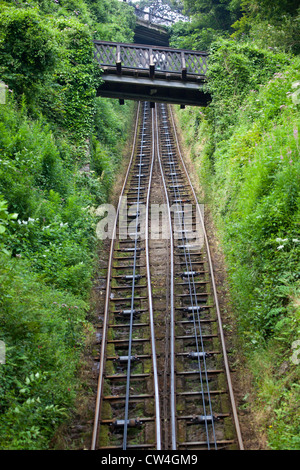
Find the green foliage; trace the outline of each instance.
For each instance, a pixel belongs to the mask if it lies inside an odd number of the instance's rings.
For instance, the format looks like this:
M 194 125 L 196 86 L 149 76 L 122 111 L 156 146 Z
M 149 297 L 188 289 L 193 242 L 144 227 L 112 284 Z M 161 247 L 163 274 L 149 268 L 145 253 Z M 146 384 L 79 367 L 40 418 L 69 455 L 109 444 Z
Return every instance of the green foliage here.
M 206 27 L 210 27 L 217 30 L 229 30 L 234 19 L 239 14 L 240 0 L 209 0 L 211 1 L 203 0 L 184 0 L 185 7 L 188 12 L 198 17 L 202 24 Z
M 0 77 L 14 92 L 19 102 L 24 93 L 30 114 L 37 118 L 41 112 L 52 122 L 55 128 L 71 134 L 81 146 L 90 136 L 90 130 L 93 125 L 96 90 L 101 82 L 101 71 L 94 58 L 93 38 L 126 42 L 133 41 L 134 16 L 131 8 L 126 5 L 122 5 L 117 0 L 92 2 L 62 0 L 58 2 L 46 0 L 42 2 L 35 1 L 6 4 L 0 14 L 0 52 L 1 56 L 0 67 Z
M 231 0 L 211 1 L 203 0 L 184 0 L 186 12 L 191 16 L 191 24 L 175 24 L 171 30 L 171 44 L 175 47 L 184 47 L 199 50 L 207 50 L 213 42 L 220 38 L 226 38 L 231 37 L 250 44 L 255 43 L 259 48 L 298 54 L 300 50 L 300 16 L 299 4 L 298 0 L 284 1 L 277 0 L 273 2 L 265 0 Z
M 267 47 L 277 50 L 298 54 L 300 51 L 300 42 L 299 38 L 300 28 L 300 13 L 298 1 L 282 1 L 268 2 L 264 0 L 248 1 L 250 0 L 243 0 L 241 3 L 243 14 L 232 26 L 236 31 L 232 36 L 240 39 L 254 41 L 260 47 Z
M 231 25 L 239 19 L 241 15 L 240 6 L 240 1 L 228 0 L 216 1 L 196 0 L 198 1 L 184 0 L 185 10 L 191 17 L 191 23 L 177 23 L 171 27 L 171 45 L 175 47 L 197 50 L 208 50 L 212 42 L 216 41 L 220 37 L 226 37 L 233 32 Z
M 97 206 L 106 201 L 119 166 L 132 114 L 132 103 L 127 103 L 123 106 L 96 97 L 96 90 L 101 81 L 101 71 L 93 56 L 93 38 L 130 42 L 134 36 L 131 28 L 134 23 L 132 9 L 114 0 L 92 1 L 54 0 L 6 1 L 0 8 L 0 79 L 10 88 L 5 105 L 0 105 L 0 338 L 6 345 L 6 363 L 1 365 L 0 386 L 0 449 L 47 449 L 59 425 L 69 417 L 79 388 L 77 373 L 83 348 L 91 327 L 86 320 L 98 246 L 95 228 L 98 219 L 95 215 Z
M 275 411 L 276 417 L 276 421 L 274 425 L 270 425 L 268 434 L 270 445 L 272 450 L 300 450 L 300 441 L 299 437 L 300 433 L 300 422 L 298 410 L 298 407 L 300 395 L 299 384 L 295 382 L 291 387 L 287 386 L 283 390 L 281 394 L 280 400 Z
M 4 247 L 4 243 L 3 241 L 5 238 L 7 230 L 7 228 L 11 222 L 12 221 L 18 218 L 18 214 L 14 213 L 15 214 L 10 214 L 7 209 L 8 209 L 7 202 L 3 200 L 0 199 L 0 251 L 5 254 L 10 255 L 9 254 L 8 250 Z
M 268 20 L 277 19 L 277 20 L 283 16 L 281 15 L 287 15 L 296 16 L 299 8 L 299 4 L 297 0 L 275 0 L 271 2 L 267 0 L 241 0 L 241 6 L 245 9 L 247 9 L 251 12 L 256 12 L 257 16 L 264 18 Z
M 0 14 L 0 52 L 1 56 L 0 73 L 1 78 L 12 88 L 19 94 L 26 93 L 27 96 L 34 92 L 39 85 L 45 81 L 45 77 L 49 75 L 53 70 L 56 62 L 57 46 L 54 34 L 45 21 L 43 21 L 36 10 L 26 10 L 4 6 Z
M 119 42 L 132 42 L 134 37 L 135 17 L 132 8 L 125 4 L 115 0 L 114 1 L 108 0 L 86 0 L 93 17 L 94 35 L 96 39 Z
M 198 21 L 193 21 L 190 23 L 181 22 L 175 23 L 172 27 L 171 32 L 170 43 L 171 47 L 183 49 L 202 51 L 207 51 L 212 43 L 213 42 L 220 37 L 224 36 L 224 32 L 219 30 L 214 29 L 210 27 L 202 28 L 204 27 L 196 22 Z
M 89 326 L 85 321 L 85 310 L 87 306 L 81 299 L 65 292 L 60 292 L 44 285 L 41 280 L 32 274 L 30 265 L 24 260 L 0 255 L 1 259 L 0 277 L 1 281 L 0 296 L 1 313 L 0 317 L 1 337 L 6 346 L 6 364 L 1 366 L 0 386 L 0 424 L 1 430 L 0 449 L 46 449 L 56 427 L 66 418 L 67 411 L 72 404 L 79 384 L 76 378 L 76 370 L 84 342 L 83 331 Z
M 299 54 L 300 50 L 300 40 L 298 39 L 300 36 L 300 13 L 296 18 L 286 15 L 283 17 L 281 22 L 277 26 L 266 21 L 261 21 L 253 24 L 249 36 L 250 40 L 255 37 L 257 45 L 261 47 L 267 47 L 272 50 L 277 51 L 284 51 L 291 54 Z
M 8 227 L 5 234 L 5 248 L 15 255 L 22 255 L 31 260 L 33 270 L 42 273 L 45 282 L 81 295 L 88 292 L 93 264 L 91 254 L 93 250 L 96 219 L 91 215 L 89 208 L 106 202 L 113 178 L 120 161 L 120 147 L 128 128 L 119 113 L 127 113 L 128 123 L 131 104 L 121 108 L 116 104 L 102 103 L 98 109 L 108 109 L 108 114 L 101 114 L 103 120 L 95 119 L 96 134 L 91 144 L 89 172 L 79 171 L 75 161 L 71 167 L 70 161 L 73 155 L 70 144 L 65 143 L 63 153 L 48 125 L 42 119 L 34 121 L 27 117 L 25 105 L 19 112 L 12 101 L 0 108 L 1 126 L 0 146 L 2 150 L 0 173 L 0 190 L 7 202 L 3 207 L 1 219 L 16 217 L 6 214 L 6 209 L 19 214 L 18 223 Z M 109 132 L 104 131 L 109 125 Z
M 298 111 L 289 94 L 293 91 L 292 85 L 299 77 L 297 70 L 299 61 L 284 72 L 277 73 L 259 93 L 252 92 L 239 111 L 238 116 L 239 125 L 235 126 L 233 134 L 226 146 L 222 142 L 214 154 L 216 179 L 218 185 L 222 183 L 219 190 L 219 211 L 227 227 L 225 240 L 234 270 L 233 276 L 237 276 L 236 282 L 240 284 L 237 293 L 241 288 L 240 283 L 242 277 L 248 281 L 256 295 L 248 295 L 248 302 L 242 301 L 239 310 L 243 309 L 244 328 L 252 338 L 257 336 L 267 338 L 276 327 L 277 322 L 286 311 L 285 307 L 286 297 L 281 291 L 282 283 L 292 284 L 297 281 L 297 270 L 299 255 L 298 235 L 299 231 L 299 175 L 300 169 L 298 131 L 299 126 Z M 242 266 L 251 266 L 246 275 Z M 239 275 L 239 266 L 244 274 Z M 249 329 L 249 319 L 253 325 Z
M 275 73 L 282 69 L 280 68 L 291 61 L 285 54 L 275 54 L 270 51 L 260 49 L 255 45 L 241 44 L 231 40 L 221 40 L 212 44 L 211 49 L 211 55 L 209 59 L 209 68 L 208 75 L 209 83 L 208 87 L 213 99 L 210 109 L 210 113 L 213 113 L 213 121 L 215 128 L 215 139 L 218 141 L 227 139 L 230 136 L 236 122 L 238 110 L 247 96 L 251 93 L 258 91 L 259 87 Z
M 90 159 L 94 170 L 87 173 L 78 170 L 72 143 L 60 136 L 56 138 L 43 117 L 38 122 L 28 117 L 25 103 L 20 110 L 11 98 L 0 110 L 1 131 L 0 136 L 1 157 L 0 176 L 0 192 L 6 200 L 0 200 L 0 250 L 3 254 L 0 261 L 0 322 L 1 340 L 5 342 L 7 354 L 6 364 L 1 366 L 0 391 L 0 424 L 1 430 L 0 449 L 43 449 L 49 447 L 49 442 L 59 424 L 66 419 L 74 402 L 77 388 L 76 373 L 80 351 L 84 341 L 84 334 L 89 326 L 85 319 L 94 265 L 94 255 L 97 242 L 95 235 L 96 218 L 90 209 L 107 200 L 108 193 L 120 160 L 120 147 L 126 136 L 131 104 L 121 108 L 114 105 L 114 121 L 109 120 L 110 132 L 102 136 L 103 143 L 94 136 Z M 97 136 L 101 137 L 101 129 L 97 126 Z M 101 126 L 105 127 L 105 116 Z

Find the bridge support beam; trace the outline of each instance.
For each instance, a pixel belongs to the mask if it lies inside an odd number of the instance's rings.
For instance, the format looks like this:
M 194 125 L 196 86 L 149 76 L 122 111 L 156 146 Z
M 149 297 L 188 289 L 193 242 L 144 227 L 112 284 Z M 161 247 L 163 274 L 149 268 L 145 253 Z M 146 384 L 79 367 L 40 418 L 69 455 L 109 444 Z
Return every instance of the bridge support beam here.
M 184 82 L 180 79 L 176 80 L 169 80 L 156 78 L 152 79 L 147 77 L 121 76 L 113 74 L 106 74 L 104 73 L 102 77 L 105 82 L 97 89 L 97 96 L 112 98 L 122 100 L 129 100 L 172 103 L 173 104 L 196 106 L 206 106 L 210 101 L 210 95 L 203 90 L 204 83 Z

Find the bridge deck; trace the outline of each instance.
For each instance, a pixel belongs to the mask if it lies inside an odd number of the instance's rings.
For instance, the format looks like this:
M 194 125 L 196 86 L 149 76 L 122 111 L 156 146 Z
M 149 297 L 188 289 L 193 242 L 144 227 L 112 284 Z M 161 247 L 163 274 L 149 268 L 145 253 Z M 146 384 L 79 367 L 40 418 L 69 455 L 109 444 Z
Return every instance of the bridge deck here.
M 97 91 L 100 96 L 107 96 L 112 98 L 141 100 L 205 106 L 209 100 L 209 95 L 203 92 L 203 88 L 206 78 L 208 53 L 143 45 L 114 43 L 103 41 L 94 41 L 95 47 L 95 57 L 103 71 L 103 78 L 104 82 Z

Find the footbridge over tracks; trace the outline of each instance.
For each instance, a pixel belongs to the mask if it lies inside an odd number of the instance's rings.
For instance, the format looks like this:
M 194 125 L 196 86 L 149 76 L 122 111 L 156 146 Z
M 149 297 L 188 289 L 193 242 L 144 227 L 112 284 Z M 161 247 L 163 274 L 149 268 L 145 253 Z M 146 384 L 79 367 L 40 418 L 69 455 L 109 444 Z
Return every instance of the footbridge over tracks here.
M 197 106 L 206 106 L 210 100 L 210 96 L 205 90 L 208 54 L 207 52 L 201 52 L 135 44 L 128 44 L 100 41 L 94 41 L 96 59 L 103 72 L 102 77 L 104 81 L 98 88 L 97 95 L 100 96 L 119 99 L 121 104 L 127 99 L 141 101 L 147 101 L 151 103 L 162 102 L 175 104 Z

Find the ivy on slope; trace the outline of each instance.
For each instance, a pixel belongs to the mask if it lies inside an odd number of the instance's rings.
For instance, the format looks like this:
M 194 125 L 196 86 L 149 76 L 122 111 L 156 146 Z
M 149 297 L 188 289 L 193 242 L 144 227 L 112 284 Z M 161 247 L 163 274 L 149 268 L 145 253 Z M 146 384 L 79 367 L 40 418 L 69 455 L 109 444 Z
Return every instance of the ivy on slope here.
M 72 132 L 72 138 L 79 142 L 90 137 L 93 121 L 96 91 L 97 87 L 101 82 L 101 72 L 93 56 L 94 49 L 92 39 L 97 39 L 129 42 L 133 41 L 134 16 L 131 8 L 122 5 L 117 0 L 92 2 L 60 0 L 41 2 L 35 1 L 14 3 L 5 2 L 0 11 L 0 77 L 18 97 L 25 96 L 30 113 L 36 117 L 42 112 L 53 125 L 56 131 Z
M 32 1 L 2 2 L 0 9 L 0 80 L 5 84 L 6 96 L 5 104 L 0 104 L 0 340 L 5 342 L 6 364 L 0 364 L 0 449 L 47 449 L 55 432 L 61 423 L 68 418 L 81 385 L 77 375 L 81 355 L 92 329 L 86 318 L 90 305 L 90 292 L 96 261 L 97 240 L 95 236 L 95 227 L 98 220 L 94 208 L 107 201 L 121 158 L 132 116 L 132 103 L 120 107 L 118 102 L 96 97 L 96 90 L 101 81 L 101 71 L 94 60 L 92 38 L 129 42 L 133 39 L 134 16 L 131 8 L 115 0 L 81 1 L 50 0 Z

